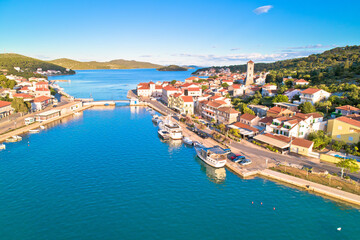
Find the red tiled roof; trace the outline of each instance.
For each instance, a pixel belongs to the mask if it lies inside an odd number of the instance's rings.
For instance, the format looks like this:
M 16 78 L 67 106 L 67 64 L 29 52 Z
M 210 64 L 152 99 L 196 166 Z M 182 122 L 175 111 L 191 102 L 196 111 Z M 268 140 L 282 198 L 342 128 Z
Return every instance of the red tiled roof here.
M 269 112 L 276 113 L 280 113 L 285 110 L 287 109 L 283 108 L 275 106 L 275 107 L 270 108 L 268 111 Z
M 300 93 L 307 94 L 313 94 L 319 91 L 321 91 L 321 89 L 319 89 L 309 88 L 304 90 Z
M 255 132 L 256 132 L 260 131 L 256 128 L 250 126 L 246 124 L 239 122 L 237 122 L 233 124 L 234 126 L 244 129 Z
M 21 93 L 16 93 L 18 94 L 13 94 L 13 97 L 20 98 L 34 98 L 34 96 L 32 95 Z
M 337 120 L 350 124 L 355 126 L 360 127 L 360 121 L 356 120 L 343 116 L 335 119 L 336 120 Z
M 283 142 L 290 143 L 291 139 L 291 138 L 281 135 L 276 135 L 268 133 L 265 133 L 264 135 L 269 137 Z
M 189 88 L 186 90 L 191 91 L 200 91 L 200 88 Z
M 191 96 L 181 96 L 181 98 L 182 98 L 184 102 L 193 102 L 193 97 Z
M 258 122 L 260 123 L 262 123 L 269 124 L 267 123 L 271 124 L 274 118 L 272 117 L 265 117 Z
M 217 109 L 219 110 L 217 111 L 225 112 L 231 114 L 236 114 L 240 113 L 231 107 L 221 107 Z
M 37 102 L 41 102 L 51 99 L 51 97 L 43 96 L 39 96 L 41 97 L 34 98 L 34 100 L 32 101 Z
M 39 81 L 41 82 L 37 82 L 36 85 L 45 85 L 46 84 L 47 86 L 48 83 L 44 81 Z
M 0 108 L 5 107 L 11 105 L 11 102 L 4 101 L 0 101 Z
M 303 79 L 298 79 L 294 80 L 295 84 L 297 82 L 305 83 L 309 83 L 309 82 Z
M 163 87 L 164 90 L 169 91 L 177 91 L 178 89 L 172 86 L 168 85 L 165 87 Z
M 241 119 L 248 120 L 246 121 L 251 121 L 255 119 L 256 117 L 257 116 L 247 113 L 245 113 L 241 115 L 240 118 Z
M 35 91 L 51 91 L 49 89 L 45 88 L 36 88 Z
M 346 106 L 342 106 L 336 107 L 336 109 L 350 111 L 360 111 L 360 109 L 349 105 L 344 105 Z
M 298 138 L 294 138 L 291 144 L 293 145 L 300 146 L 306 148 L 310 148 L 313 144 L 313 142 L 305 139 Z

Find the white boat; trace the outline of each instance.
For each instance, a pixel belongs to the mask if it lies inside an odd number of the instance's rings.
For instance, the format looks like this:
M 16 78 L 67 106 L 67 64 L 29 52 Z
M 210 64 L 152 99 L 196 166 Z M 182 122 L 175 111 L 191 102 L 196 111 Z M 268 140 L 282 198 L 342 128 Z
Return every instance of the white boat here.
M 16 135 L 11 137 L 7 139 L 6 138 L 6 142 L 17 142 L 22 140 L 22 137 Z
M 168 132 L 171 139 L 176 140 L 181 140 L 183 136 L 182 134 L 182 130 L 180 126 L 176 123 L 171 121 L 172 120 L 166 119 L 165 120 L 160 122 L 159 124 L 159 128 Z
M 221 147 L 217 146 L 215 146 L 211 148 L 207 148 L 201 147 L 198 145 L 199 146 L 195 146 L 195 149 L 198 157 L 206 163 L 211 166 L 216 168 L 220 168 L 225 166 L 227 157 L 227 152 L 224 151 Z
M 191 146 L 193 145 L 193 141 L 189 138 L 188 137 L 184 137 L 183 140 L 184 143 L 188 145 L 192 145 Z
M 29 130 L 29 133 L 39 133 L 40 131 L 40 129 L 33 129 Z
M 77 116 L 81 115 L 81 113 L 79 112 L 74 112 L 74 115 Z
M 5 150 L 6 149 L 6 145 L 4 144 L 0 144 L 0 150 Z
M 165 130 L 160 129 L 159 128 L 158 133 L 163 139 L 169 139 L 170 137 L 170 133 Z
M 159 119 L 159 116 L 157 115 L 153 115 L 152 120 L 153 123 L 158 123 Z
M 41 129 L 45 129 L 45 126 L 41 125 L 40 126 Z

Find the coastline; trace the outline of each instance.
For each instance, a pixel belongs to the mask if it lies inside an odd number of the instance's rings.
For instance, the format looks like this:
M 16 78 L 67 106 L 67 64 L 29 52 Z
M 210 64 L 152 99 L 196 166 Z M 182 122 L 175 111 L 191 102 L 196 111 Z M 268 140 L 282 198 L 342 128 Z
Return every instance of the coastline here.
M 237 164 L 229 160 L 227 160 L 225 167 L 230 171 L 242 178 L 247 179 L 255 177 L 260 177 L 274 180 L 294 186 L 298 187 L 310 193 L 317 193 L 325 197 L 329 197 L 330 199 L 337 200 L 358 206 L 360 208 L 360 196 L 355 194 L 354 194 L 330 187 L 306 180 L 278 172 L 269 169 L 247 170 L 246 168 L 242 168 Z M 200 142 L 207 147 L 211 147 L 220 144 L 212 139 L 203 139 L 196 135 L 186 128 L 184 124 L 172 118 L 173 121 L 175 121 L 182 127 L 184 136 L 189 137 L 191 140 Z M 152 104 L 147 102 L 147 106 L 153 109 L 163 115 L 168 115 L 165 111 L 160 109 Z M 233 153 L 237 150 L 230 147 Z

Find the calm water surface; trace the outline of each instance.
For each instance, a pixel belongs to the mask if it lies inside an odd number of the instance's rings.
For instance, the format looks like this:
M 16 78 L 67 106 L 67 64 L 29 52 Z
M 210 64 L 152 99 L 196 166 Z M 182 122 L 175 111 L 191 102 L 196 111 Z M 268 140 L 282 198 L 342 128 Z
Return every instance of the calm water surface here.
M 81 116 L 62 120 L 38 134 L 26 135 L 20 143 L 7 144 L 7 150 L 0 152 L 0 239 L 182 239 L 358 239 L 360 235 L 360 210 L 267 180 L 259 178 L 244 180 L 225 170 L 216 170 L 197 160 L 193 149 L 176 142 L 161 142 L 157 135 L 157 128 L 152 124 L 150 115 L 143 108 L 115 107 L 86 110 Z M 101 98 L 102 91 L 93 93 Z M 335 231 L 338 226 L 343 227 L 341 232 Z M 88 74 L 91 80 L 91 70 Z M 70 84 L 75 85 L 75 80 Z

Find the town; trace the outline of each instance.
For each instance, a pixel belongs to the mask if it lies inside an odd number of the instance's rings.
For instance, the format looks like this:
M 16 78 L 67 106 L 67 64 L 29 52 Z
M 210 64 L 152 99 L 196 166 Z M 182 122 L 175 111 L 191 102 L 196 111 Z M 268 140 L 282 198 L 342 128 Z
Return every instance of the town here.
M 317 159 L 323 162 L 337 163 L 346 159 L 359 166 L 360 109 L 350 105 L 335 106 L 333 111 L 329 112 L 330 100 L 334 102 L 340 98 L 336 95 L 312 85 L 308 80 L 285 77 L 280 85 L 271 82 L 267 84 L 267 76 L 270 72 L 254 72 L 254 62 L 250 60 L 247 64 L 247 71 L 242 73 L 232 73 L 229 69 L 223 68 L 218 71 L 211 69 L 207 71 L 200 72 L 199 76 L 193 76 L 181 81 L 175 81 L 138 83 L 136 90 L 138 97 L 144 101 L 151 99 L 158 101 L 181 116 L 181 121 L 186 122 L 188 126 L 194 126 L 212 138 L 219 139 L 226 144 L 230 139 L 239 142 L 243 139 L 252 144 L 282 155 L 304 156 L 310 159 Z M 323 111 L 319 111 L 326 103 L 328 107 Z

